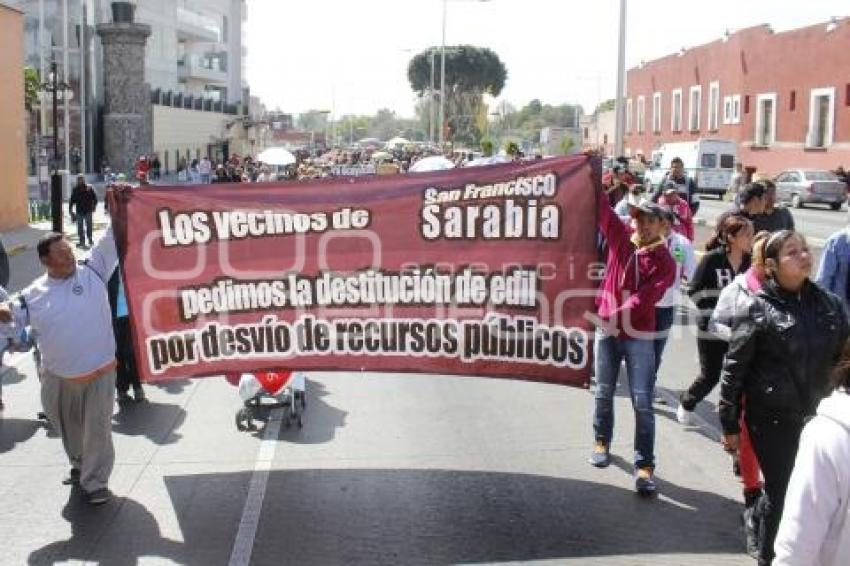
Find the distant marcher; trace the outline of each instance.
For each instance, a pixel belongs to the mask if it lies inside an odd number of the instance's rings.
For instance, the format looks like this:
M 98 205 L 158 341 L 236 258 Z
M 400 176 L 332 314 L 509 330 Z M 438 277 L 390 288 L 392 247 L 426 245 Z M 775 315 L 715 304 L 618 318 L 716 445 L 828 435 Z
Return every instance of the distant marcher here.
M 93 215 L 98 201 L 97 196 L 93 188 L 87 184 L 84 175 L 78 175 L 76 184 L 72 191 L 69 202 L 69 213 L 72 219 L 77 224 L 78 242 L 78 247 L 84 248 L 87 247 L 86 238 L 88 238 L 88 245 L 93 245 Z
M 106 284 L 117 263 L 117 251 L 110 227 L 93 248 L 84 262 L 78 265 L 69 242 L 61 234 L 47 234 L 37 244 L 37 253 L 47 272 L 22 291 L 15 300 L 0 306 L 0 322 L 13 322 L 20 327 L 30 326 L 37 336 L 42 358 L 40 377 L 42 385 L 42 402 L 49 421 L 61 436 L 64 448 L 72 466 L 67 483 L 80 484 L 91 504 L 101 504 L 109 501 L 108 481 L 114 465 L 114 451 L 112 439 L 112 419 L 115 391 L 115 346 Z
M 759 543 L 759 564 L 766 565 L 771 563 L 776 535 L 783 509 L 786 490 L 790 479 L 804 422 L 816 413 L 817 406 L 830 390 L 829 376 L 841 353 L 850 331 L 842 303 L 833 295 L 810 281 L 812 259 L 804 236 L 792 230 L 772 233 L 765 246 L 765 267 L 767 279 L 760 291 L 750 298 L 746 307 L 747 315 L 734 319 L 730 346 L 724 364 L 719 409 L 724 448 L 732 454 L 739 448 L 742 409 L 746 412 L 746 425 L 764 477 L 764 494 L 757 505 L 762 527 Z
M 816 282 L 829 291 L 833 293 L 841 299 L 850 314 L 850 225 L 830 236 L 827 240 L 824 247 L 816 277 Z
M 836 389 L 818 405 L 816 416 L 806 424 L 801 436 L 793 471 L 785 498 L 785 504 L 775 543 L 775 557 L 772 566 L 795 566 L 800 565 L 839 566 L 846 565 L 850 559 L 850 344 L 845 344 L 841 359 L 832 378 Z
M 212 168 L 212 164 L 208 157 L 204 156 L 201 160 L 198 167 L 200 175 L 200 182 L 203 184 L 210 184 L 211 180 Z
M 116 269 L 108 283 L 108 291 L 113 320 L 113 329 L 116 345 L 116 389 L 119 403 L 126 403 L 132 401 L 141 402 L 146 399 L 139 377 L 135 361 L 131 336 L 131 329 L 128 306 L 122 277 L 119 269 Z M 129 391 L 132 386 L 133 392 L 133 399 L 129 395 Z
M 774 232 L 782 230 L 795 230 L 795 225 L 794 220 L 790 210 L 785 207 L 776 207 L 776 185 L 772 180 L 764 179 L 758 182 L 765 187 L 764 196 L 764 211 L 760 214 L 754 216 L 753 221 L 756 232 L 765 231 L 770 232 Z
M 766 205 L 766 195 L 767 191 L 765 185 L 760 182 L 754 182 L 746 185 L 739 194 L 735 210 L 731 211 L 732 214 L 741 214 L 755 224 L 756 218 L 764 213 Z
M 676 266 L 676 272 L 673 284 L 669 287 L 660 301 L 655 305 L 656 317 L 656 335 L 655 342 L 656 374 L 660 367 L 670 328 L 672 327 L 677 309 L 681 303 L 682 293 L 682 284 L 690 282 L 695 273 L 697 265 L 693 244 L 688 238 L 675 230 L 678 219 L 672 211 L 665 209 L 662 218 L 662 236 Z
M 658 188 L 652 195 L 652 200 L 657 203 L 662 195 L 666 186 L 671 182 L 676 186 L 681 198 L 687 202 L 693 214 L 697 213 L 700 201 L 696 189 L 696 184 L 693 179 L 686 173 L 683 160 L 678 157 L 674 157 L 671 161 L 670 170 L 664 175 Z
M 727 192 L 728 198 L 734 202 L 738 194 L 740 193 L 746 182 L 746 177 L 743 170 L 743 165 L 740 161 L 735 164 L 735 171 L 730 178 L 730 182 L 727 188 Z
M 667 183 L 662 189 L 662 195 L 658 201 L 661 206 L 669 210 L 676 216 L 677 221 L 673 227 L 673 229 L 693 243 L 695 236 L 693 214 L 689 205 L 681 196 L 675 183 Z

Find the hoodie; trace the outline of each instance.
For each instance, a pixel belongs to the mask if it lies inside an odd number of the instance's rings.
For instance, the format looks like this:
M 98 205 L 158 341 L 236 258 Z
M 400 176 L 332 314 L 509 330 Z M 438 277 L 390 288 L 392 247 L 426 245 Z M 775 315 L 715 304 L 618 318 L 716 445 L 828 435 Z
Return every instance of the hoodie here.
M 806 426 L 802 434 L 793 473 L 787 491 L 782 518 L 775 544 L 774 566 L 833 566 L 846 565 L 850 556 L 850 451 L 850 392 L 839 390 L 819 403 L 816 415 Z
M 662 298 L 667 290 L 675 281 L 676 265 L 662 238 L 647 245 L 640 245 L 636 237 L 614 212 L 605 194 L 600 192 L 598 217 L 599 228 L 609 244 L 605 277 L 596 298 L 599 317 L 607 322 L 615 324 L 619 338 L 637 338 L 635 331 L 649 333 L 655 332 L 655 306 Z

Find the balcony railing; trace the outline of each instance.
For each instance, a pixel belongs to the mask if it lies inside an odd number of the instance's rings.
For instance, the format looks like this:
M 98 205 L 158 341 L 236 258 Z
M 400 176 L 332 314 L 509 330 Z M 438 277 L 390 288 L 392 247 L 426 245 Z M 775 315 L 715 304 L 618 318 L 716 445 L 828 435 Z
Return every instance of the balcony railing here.
M 217 64 L 215 60 L 193 55 L 187 56 L 177 61 L 178 69 L 178 75 L 181 80 L 195 79 L 213 83 L 219 83 L 226 84 L 228 81 L 228 74 L 221 64 Z
M 201 96 L 171 91 L 164 91 L 161 89 L 153 89 L 151 92 L 151 102 L 155 105 L 191 110 L 222 113 L 232 115 L 248 116 L 248 109 L 247 105 L 239 104 L 229 104 L 223 101 Z

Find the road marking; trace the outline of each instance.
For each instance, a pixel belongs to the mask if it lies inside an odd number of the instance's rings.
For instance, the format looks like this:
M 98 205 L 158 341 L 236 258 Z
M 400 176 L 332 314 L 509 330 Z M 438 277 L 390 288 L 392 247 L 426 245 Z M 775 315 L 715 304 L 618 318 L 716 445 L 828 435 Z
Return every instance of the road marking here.
M 256 534 L 258 527 L 269 476 L 278 441 L 284 410 L 280 408 L 272 411 L 267 422 L 262 441 L 260 446 L 252 475 L 248 493 L 228 566 L 249 566 Z

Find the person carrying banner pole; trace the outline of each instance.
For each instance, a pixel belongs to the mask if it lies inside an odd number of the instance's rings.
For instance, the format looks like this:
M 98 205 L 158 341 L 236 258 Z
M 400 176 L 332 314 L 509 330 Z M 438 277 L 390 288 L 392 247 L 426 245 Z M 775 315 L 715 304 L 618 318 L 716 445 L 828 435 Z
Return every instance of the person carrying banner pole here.
M 655 459 L 654 455 L 655 423 L 652 403 L 656 376 L 656 358 L 655 351 L 656 305 L 675 281 L 676 265 L 661 235 L 663 210 L 658 204 L 644 201 L 631 209 L 638 228 L 633 233 L 612 210 L 606 195 L 601 193 L 598 202 L 598 225 L 608 244 L 606 275 L 597 298 L 598 315 L 595 348 L 595 366 L 596 381 L 594 427 L 595 444 L 589 462 L 596 467 L 606 467 L 611 463 L 610 449 L 613 433 L 613 402 L 621 361 L 625 359 L 629 381 L 630 395 L 636 419 L 635 448 L 635 490 L 642 495 L 652 495 L 657 491 L 654 477 Z
M 106 284 L 117 264 L 117 252 L 111 226 L 92 249 L 85 260 L 78 265 L 69 242 L 63 235 L 50 233 L 37 243 L 38 257 L 47 270 L 13 300 L 0 306 L 0 323 L 13 322 L 22 327 L 29 326 L 38 337 L 41 353 L 42 401 L 50 423 L 59 432 L 72 467 L 70 475 L 63 483 L 79 485 L 86 494 L 90 504 L 99 505 L 107 502 L 111 496 L 107 487 L 114 463 L 114 452 L 111 429 L 115 390 L 115 346 Z

